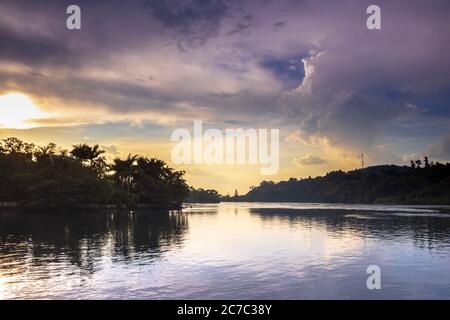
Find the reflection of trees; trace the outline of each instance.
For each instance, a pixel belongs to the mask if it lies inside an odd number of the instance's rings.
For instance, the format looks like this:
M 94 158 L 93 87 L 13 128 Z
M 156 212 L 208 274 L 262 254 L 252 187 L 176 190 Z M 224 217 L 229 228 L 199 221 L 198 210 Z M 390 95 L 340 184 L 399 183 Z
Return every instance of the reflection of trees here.
M 385 240 L 407 241 L 411 241 L 419 248 L 437 249 L 450 247 L 450 217 L 445 217 L 409 215 L 396 215 L 378 212 L 338 210 L 307 210 L 285 209 L 271 209 L 262 208 L 258 209 L 251 209 L 250 212 L 259 215 L 263 221 L 271 221 L 275 220 L 295 224 L 299 224 L 307 228 L 321 228 L 336 235 L 350 232 L 356 236 L 373 238 Z
M 0 273 L 9 273 L 13 272 L 12 268 L 7 267 L 10 262 L 15 264 L 14 273 L 19 273 L 30 267 L 44 266 L 50 263 L 67 263 L 79 267 L 82 272 L 93 273 L 101 265 L 97 261 L 108 256 L 115 261 L 131 261 L 139 259 L 149 263 L 163 252 L 165 248 L 182 243 L 184 235 L 188 227 L 187 215 L 178 213 L 155 212 L 136 214 L 85 214 L 57 215 L 35 214 L 31 216 L 27 214 L 12 214 L 0 215 Z

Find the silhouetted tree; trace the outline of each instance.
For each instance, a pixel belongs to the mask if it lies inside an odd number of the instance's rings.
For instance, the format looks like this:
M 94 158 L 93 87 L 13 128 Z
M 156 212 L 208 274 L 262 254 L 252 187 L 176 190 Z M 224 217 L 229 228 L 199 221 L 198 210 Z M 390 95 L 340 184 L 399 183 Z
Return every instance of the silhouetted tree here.
M 210 189 L 201 189 L 203 188 L 196 189 L 190 186 L 188 200 L 187 198 L 186 202 L 191 203 L 216 203 L 220 202 L 220 195 L 216 190 Z
M 128 191 L 130 191 L 132 187 L 133 183 L 133 179 L 135 167 L 135 163 L 138 156 L 129 154 L 125 160 L 121 160 L 120 158 L 115 158 L 111 167 L 114 172 L 114 176 L 117 182 Z
M 16 138 L 10 138 L 0 141 L 0 202 L 18 202 L 21 206 L 33 208 L 40 207 L 76 207 L 84 205 L 99 205 L 114 204 L 130 207 L 142 203 L 161 208 L 179 207 L 188 195 L 189 189 L 183 178 L 185 171 L 175 171 L 162 161 L 155 158 L 149 158 L 129 155 L 125 160 L 115 159 L 112 165 L 107 164 L 103 151 L 96 145 L 92 147 L 86 144 L 73 145 L 73 150 L 69 153 L 65 150 L 60 149 L 52 143 L 42 147 L 26 143 Z
M 416 160 L 415 163 L 416 163 L 416 167 L 419 168 L 421 167 L 422 161 L 420 160 Z
M 424 166 L 425 168 L 429 168 L 430 167 L 429 160 L 427 156 L 425 156 L 424 159 Z

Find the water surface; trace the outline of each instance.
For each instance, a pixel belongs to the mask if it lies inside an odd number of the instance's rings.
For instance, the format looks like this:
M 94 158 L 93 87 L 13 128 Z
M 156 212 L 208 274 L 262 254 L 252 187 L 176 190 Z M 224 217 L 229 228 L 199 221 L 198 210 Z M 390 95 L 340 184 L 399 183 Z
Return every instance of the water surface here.
M 374 299 L 398 298 L 405 299 L 450 299 L 450 220 L 449 209 L 430 206 L 384 206 L 321 204 L 257 203 L 222 203 L 220 204 L 196 205 L 180 213 L 92 214 L 0 214 L 0 299 L 7 299 L 283 299 L 359 299 L 363 298 Z M 368 290 L 366 284 L 368 265 L 378 265 L 381 269 L 381 290 Z

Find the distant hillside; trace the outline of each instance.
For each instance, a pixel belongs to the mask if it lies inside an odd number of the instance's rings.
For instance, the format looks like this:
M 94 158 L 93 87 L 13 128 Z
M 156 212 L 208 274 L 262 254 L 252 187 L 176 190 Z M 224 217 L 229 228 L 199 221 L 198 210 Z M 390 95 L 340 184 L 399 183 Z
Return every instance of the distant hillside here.
M 258 186 L 251 189 L 246 195 L 234 197 L 224 197 L 221 201 L 246 201 L 253 202 L 257 201 L 280 202 L 325 202 L 348 203 L 376 203 L 399 204 L 450 204 L 450 163 L 442 164 L 429 164 L 426 158 L 425 165 L 421 168 L 421 161 L 412 162 L 412 167 L 389 165 L 375 166 L 347 172 L 339 171 L 333 171 L 321 177 L 301 179 L 299 180 L 294 178 L 276 183 L 269 181 L 264 181 Z

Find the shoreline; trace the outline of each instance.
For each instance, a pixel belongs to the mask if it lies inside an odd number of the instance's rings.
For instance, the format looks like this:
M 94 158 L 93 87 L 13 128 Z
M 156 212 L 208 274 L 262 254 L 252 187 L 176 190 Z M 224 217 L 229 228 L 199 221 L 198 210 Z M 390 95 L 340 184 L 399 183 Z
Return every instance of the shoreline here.
M 131 207 L 112 205 L 82 205 L 70 208 L 53 206 L 43 207 L 21 206 L 20 204 L 9 202 L 10 203 L 0 202 L 0 214 L 7 213 L 61 214 L 66 215 L 72 214 L 119 213 L 128 214 L 178 212 L 195 208 L 198 205 L 206 205 L 226 203 L 245 204 L 253 205 L 258 204 L 272 205 L 279 204 L 282 206 L 276 207 L 263 207 L 260 209 L 289 210 L 328 211 L 362 211 L 387 212 L 404 211 L 402 210 L 394 210 L 388 207 L 405 207 L 406 212 L 416 212 L 416 210 L 409 210 L 414 208 L 421 209 L 436 209 L 428 211 L 437 211 L 444 214 L 450 214 L 450 204 L 428 204 L 406 203 L 345 203 L 323 202 L 303 202 L 281 201 L 222 201 L 220 202 L 202 202 L 182 203 L 184 204 L 169 207 L 147 204 L 141 204 Z M 300 208 L 290 208 L 285 206 L 290 204 L 295 205 L 307 206 Z M 366 206 L 374 208 L 360 208 Z M 322 207 L 314 207 L 316 206 L 324 206 Z M 341 208 L 343 206 L 348 208 Z
M 168 207 L 148 204 L 141 204 L 131 207 L 112 205 L 83 205 L 67 208 L 68 207 L 48 206 L 22 206 L 16 203 L 0 203 L 0 213 L 59 213 L 66 214 L 83 212 L 84 213 L 127 213 L 144 212 L 149 209 L 153 212 L 180 211 L 183 209 L 182 205 L 172 206 Z

